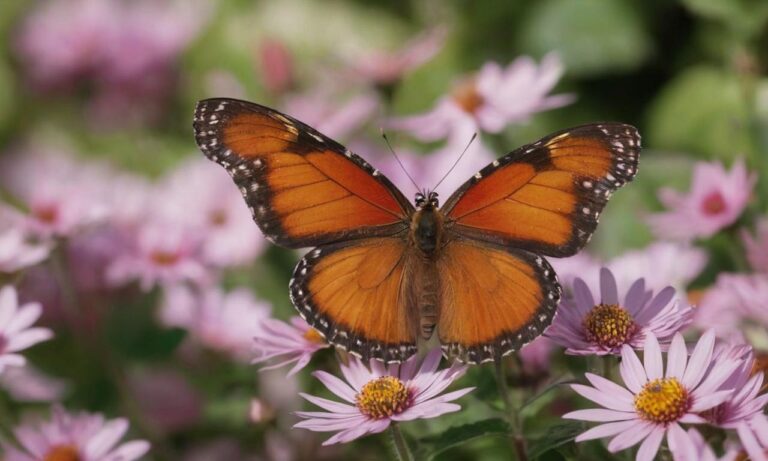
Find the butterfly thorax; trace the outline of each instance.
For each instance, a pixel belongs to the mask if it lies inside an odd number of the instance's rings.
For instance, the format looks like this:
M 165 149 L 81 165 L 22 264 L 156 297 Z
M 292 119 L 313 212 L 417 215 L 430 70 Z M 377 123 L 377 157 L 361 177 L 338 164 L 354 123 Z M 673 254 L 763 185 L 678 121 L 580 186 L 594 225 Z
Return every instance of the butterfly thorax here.
M 431 192 L 427 194 L 417 193 L 415 202 L 417 207 L 416 212 L 412 215 L 411 226 L 411 235 L 413 244 L 420 250 L 425 257 L 430 258 L 434 257 L 437 250 L 440 246 L 442 236 L 443 216 L 438 207 L 439 203 L 435 192 Z

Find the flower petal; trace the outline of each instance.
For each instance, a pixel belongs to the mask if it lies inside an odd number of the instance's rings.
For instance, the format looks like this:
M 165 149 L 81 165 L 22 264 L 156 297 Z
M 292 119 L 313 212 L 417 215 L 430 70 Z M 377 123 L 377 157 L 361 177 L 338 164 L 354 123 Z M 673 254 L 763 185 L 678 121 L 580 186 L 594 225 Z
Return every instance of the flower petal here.
M 636 461 L 653 461 L 658 451 L 665 432 L 664 428 L 656 425 L 653 430 L 646 438 L 641 445 L 637 454 Z
M 686 367 L 688 355 L 684 340 L 681 334 L 679 332 L 674 335 L 667 356 L 667 364 L 666 377 L 669 378 L 673 377 L 678 379 L 678 382 L 682 380 Z
M 576 384 L 572 384 L 571 387 L 574 391 L 586 398 L 593 401 L 606 408 L 621 411 L 633 411 L 633 406 L 625 401 L 617 399 L 612 395 L 607 394 L 596 389 L 588 386 Z
M 626 412 L 604 409 L 585 409 L 571 412 L 564 414 L 561 418 L 570 419 L 574 419 L 593 422 L 604 422 L 623 421 L 637 418 L 637 414 L 634 412 Z
M 693 389 L 697 387 L 707 370 L 711 360 L 715 339 L 714 330 L 710 329 L 701 337 L 696 345 L 688 363 L 682 382 L 683 386 L 688 389 Z
M 344 404 L 319 397 L 314 396 L 304 393 L 298 394 L 310 402 L 328 411 L 339 413 L 353 414 L 357 413 L 359 414 L 357 407 Z
M 324 371 L 316 371 L 311 374 L 322 382 L 329 390 L 338 396 L 351 403 L 355 403 L 356 392 L 346 383 L 340 379 Z
M 603 267 L 600 271 L 601 302 L 603 304 L 613 304 L 618 305 L 619 303 L 618 292 L 615 277 L 609 269 Z
M 663 366 L 661 350 L 657 339 L 653 333 L 649 332 L 646 336 L 644 351 L 644 368 L 645 368 L 648 380 L 655 380 L 663 377 Z
M 615 453 L 635 445 L 648 435 L 657 426 L 647 422 L 642 422 L 635 427 L 630 431 L 625 431 L 619 434 L 610 441 L 607 448 L 610 452 Z
M 622 379 L 629 390 L 635 394 L 639 393 L 642 389 L 643 385 L 648 381 L 645 370 L 633 349 L 627 345 L 623 345 L 621 352 L 622 360 L 620 366 L 620 372 Z
M 633 428 L 642 424 L 642 422 L 638 420 L 631 420 L 627 421 L 613 422 L 599 425 L 586 431 L 575 438 L 576 443 L 584 441 L 612 436 L 619 433 L 630 430 Z

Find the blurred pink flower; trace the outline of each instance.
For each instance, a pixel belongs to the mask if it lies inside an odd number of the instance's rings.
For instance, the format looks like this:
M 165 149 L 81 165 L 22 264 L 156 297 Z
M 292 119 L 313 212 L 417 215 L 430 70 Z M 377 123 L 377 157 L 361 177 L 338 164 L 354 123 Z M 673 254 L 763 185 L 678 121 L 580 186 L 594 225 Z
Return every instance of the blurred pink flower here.
M 700 414 L 722 403 L 732 395 L 733 389 L 721 389 L 723 383 L 730 375 L 738 364 L 712 361 L 715 338 L 713 332 L 707 332 L 698 341 L 690 358 L 682 334 L 675 334 L 667 355 L 666 374 L 663 365 L 661 348 L 654 335 L 650 334 L 646 337 L 644 349 L 644 364 L 641 363 L 633 349 L 627 345 L 622 346 L 620 372 L 626 388 L 591 373 L 585 374 L 592 386 L 576 384 L 570 386 L 575 392 L 605 408 L 580 410 L 564 414 L 563 418 L 604 423 L 581 434 L 576 438 L 576 442 L 613 436 L 607 447 L 613 453 L 629 448 L 642 441 L 636 457 L 637 461 L 653 461 L 665 435 L 670 439 L 672 433 L 678 430 L 680 423 L 705 423 Z
M 755 323 L 760 327 L 756 329 L 762 331 L 768 324 L 768 311 L 766 307 L 768 300 L 768 274 L 738 274 L 720 273 L 715 285 L 706 292 L 695 311 L 694 321 L 696 326 L 703 329 L 712 328 L 717 332 L 719 336 L 733 340 L 743 339 L 745 334 L 750 332 L 750 324 Z
M 309 125 L 331 138 L 342 141 L 361 128 L 374 117 L 379 109 L 379 99 L 374 93 L 364 92 L 351 95 L 341 102 L 339 97 L 331 88 L 320 88 L 306 93 L 289 95 L 284 100 L 282 110 L 287 114 Z
M 553 350 L 557 349 L 557 344 L 549 338 L 543 335 L 538 337 L 531 342 L 525 345 L 518 351 L 518 355 L 522 363 L 524 372 L 532 375 L 536 375 L 548 371 L 551 363 L 551 357 Z
M 369 369 L 355 357 L 351 357 L 348 365 L 340 365 L 346 382 L 324 371 L 317 371 L 312 374 L 332 392 L 346 402 L 341 403 L 302 393 L 302 397 L 327 411 L 296 412 L 304 420 L 293 426 L 319 432 L 337 432 L 322 445 L 348 442 L 367 434 L 379 433 L 387 429 L 391 423 L 437 417 L 446 413 L 458 411 L 462 407 L 452 402 L 474 389 L 470 387 L 440 395 L 444 390 L 465 372 L 466 367 L 456 363 L 448 368 L 437 371 L 442 355 L 439 348 L 434 348 L 427 354 L 417 371 L 418 359 L 414 356 L 404 363 L 385 366 L 382 362 L 371 360 Z
M 219 287 L 198 288 L 194 289 L 180 284 L 167 287 L 164 292 L 164 297 L 159 316 L 164 325 L 186 329 L 200 343 L 207 347 L 229 354 L 241 360 L 248 360 L 253 344 L 253 339 L 259 330 L 261 323 L 270 316 L 271 306 L 265 302 L 256 299 L 251 291 L 242 287 L 225 294 Z
M 148 222 L 136 230 L 135 240 L 130 248 L 112 261 L 107 270 L 107 281 L 118 286 L 138 279 L 141 290 L 148 291 L 154 286 L 173 284 L 186 281 L 198 284 L 207 284 L 211 278 L 201 259 L 200 250 L 200 237 L 188 229 L 180 227 L 178 223 L 164 222 Z
M 743 159 L 736 161 L 730 171 L 726 171 L 722 164 L 717 162 L 708 163 L 700 162 L 695 165 L 691 182 L 690 191 L 686 194 L 667 188 L 662 188 L 659 192 L 659 199 L 669 211 L 653 214 L 647 218 L 649 223 L 655 234 L 662 238 L 681 239 L 705 238 L 734 223 L 742 213 L 750 198 L 757 176 L 749 173 Z
M 255 343 L 253 351 L 257 354 L 251 363 L 259 364 L 278 359 L 276 363 L 261 368 L 261 370 L 268 370 L 277 368 L 296 362 L 287 375 L 292 376 L 306 366 L 314 353 L 321 349 L 329 347 L 326 341 L 316 330 L 312 328 L 300 317 L 294 315 L 288 323 L 272 318 L 262 319 L 258 329 L 253 336 Z
M 668 444 L 672 455 L 673 461 L 736 461 L 738 458 L 738 451 L 732 447 L 728 448 L 722 457 L 717 457 L 715 453 L 696 429 L 692 428 L 686 432 L 678 425 L 671 428 L 668 434 Z
M 181 165 L 165 178 L 157 189 L 158 198 L 152 202 L 157 209 L 155 213 L 186 227 L 193 229 L 202 237 L 201 248 L 201 257 L 206 263 L 219 267 L 241 266 L 253 263 L 255 258 L 265 249 L 265 240 L 254 224 L 252 217 L 238 189 L 232 186 L 232 180 L 225 171 L 200 156 L 196 156 Z
M 0 287 L 0 375 L 6 367 L 26 365 L 26 359 L 17 353 L 40 342 L 53 338 L 53 332 L 46 328 L 32 326 L 39 318 L 43 310 L 39 303 L 29 303 L 19 306 L 16 289 L 11 286 Z
M 64 397 L 68 387 L 65 381 L 47 375 L 28 364 L 22 367 L 12 367 L 7 369 L 0 374 L 0 388 L 4 389 L 16 402 L 52 402 L 59 401 Z
M 14 433 L 22 448 L 17 448 L 5 442 L 0 442 L 5 450 L 4 461 L 68 460 L 72 459 L 90 461 L 133 461 L 146 454 L 151 446 L 145 441 L 132 441 L 117 445 L 129 429 L 128 421 L 122 418 L 107 420 L 100 414 L 92 414 L 83 412 L 74 414 L 68 413 L 58 405 L 52 408 L 51 420 L 47 422 L 31 423 L 23 424 L 14 429 Z
M 10 227 L 5 229 L 0 230 L 0 273 L 12 273 L 37 264 L 46 259 L 51 251 L 52 245 L 47 242 L 31 242 L 25 232 L 21 229 L 17 227 Z
M 158 369 L 148 370 L 130 375 L 128 382 L 137 405 L 143 416 L 151 423 L 152 427 L 165 433 L 176 432 L 195 426 L 201 418 L 203 409 L 203 398 L 182 374 L 174 370 Z
M 416 137 L 425 141 L 432 141 L 446 138 L 455 130 L 463 129 L 470 132 L 479 131 L 498 133 L 511 123 L 520 123 L 529 119 L 534 113 L 567 105 L 575 99 L 571 94 L 548 95 L 563 73 L 563 67 L 558 57 L 552 53 L 544 57 L 539 65 L 529 57 L 519 57 L 505 68 L 493 62 L 486 63 L 476 75 L 468 77 L 455 86 L 450 95 L 443 97 L 437 104 L 433 110 L 425 114 L 394 119 L 389 122 L 389 126 L 410 132 Z
M 563 300 L 551 325 L 544 334 L 560 345 L 567 348 L 565 353 L 577 355 L 591 355 L 620 354 L 624 345 L 636 348 L 642 347 L 648 336 L 652 335 L 663 342 L 668 342 L 676 332 L 680 331 L 691 322 L 693 313 L 691 307 L 679 304 L 674 298 L 675 290 L 671 287 L 666 287 L 653 296 L 653 290 L 646 290 L 644 279 L 635 280 L 628 290 L 624 302 L 620 303 L 616 279 L 610 270 L 603 268 L 600 272 L 600 299 L 596 302 L 588 286 L 580 278 L 576 278 L 573 285 L 573 294 Z
M 258 48 L 258 72 L 261 76 L 261 81 L 266 90 L 274 94 L 281 94 L 291 89 L 295 83 L 293 56 L 285 43 L 275 38 L 267 38 L 261 42 Z
M 110 204 L 107 198 L 112 170 L 103 164 L 81 160 L 61 150 L 51 150 L 47 148 L 27 147 L 0 160 L 0 181 L 29 211 L 24 217 L 26 229 L 36 236 L 43 238 L 54 236 L 70 236 L 84 228 L 105 222 L 109 214 Z
M 768 217 L 762 217 L 758 222 L 756 226 L 756 231 L 754 235 L 743 229 L 741 234 L 746 256 L 753 270 L 764 273 L 768 273 Z
M 606 260 L 599 260 L 583 252 L 569 258 L 551 258 L 550 262 L 557 272 L 560 281 L 566 288 L 571 285 L 576 277 L 581 278 L 592 291 L 599 291 L 599 267 L 606 267 L 613 273 L 619 287 L 629 287 L 633 281 L 644 277 L 648 289 L 659 290 L 671 285 L 678 293 L 684 293 L 689 283 L 699 275 L 707 264 L 708 256 L 705 250 L 685 243 L 665 241 L 657 241 L 641 249 L 628 251 L 612 259 Z
M 354 77 L 361 80 L 383 86 L 391 85 L 395 83 L 410 71 L 422 65 L 434 57 L 442 48 L 445 42 L 447 34 L 445 29 L 438 27 L 419 35 L 404 45 L 402 49 L 393 52 L 375 51 L 364 53 L 358 53 L 354 56 L 347 59 L 350 70 Z

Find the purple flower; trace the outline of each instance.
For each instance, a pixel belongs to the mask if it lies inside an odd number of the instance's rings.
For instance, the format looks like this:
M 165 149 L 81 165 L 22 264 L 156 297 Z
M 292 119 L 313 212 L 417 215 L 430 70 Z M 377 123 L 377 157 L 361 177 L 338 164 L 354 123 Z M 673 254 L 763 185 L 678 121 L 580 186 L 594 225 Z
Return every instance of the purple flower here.
M 225 293 L 216 287 L 201 287 L 191 288 L 184 285 L 174 285 L 166 288 L 160 314 L 161 321 L 164 325 L 185 328 L 200 343 L 210 348 L 231 354 L 238 359 L 245 360 L 249 357 L 252 346 L 254 334 L 258 331 L 262 321 L 268 318 L 272 307 L 265 302 L 257 300 L 249 290 L 242 288 Z
M 65 381 L 46 375 L 41 371 L 28 364 L 26 366 L 9 368 L 0 374 L 0 388 L 3 388 L 16 402 L 52 402 L 59 401 L 64 397 L 68 387 Z
M 284 112 L 300 120 L 333 139 L 343 139 L 362 127 L 375 115 L 379 108 L 379 100 L 375 93 L 367 92 L 353 94 L 340 103 L 340 99 L 335 90 L 329 86 L 313 90 L 307 93 L 293 95 L 286 97 L 283 106 Z
M 418 360 L 414 357 L 403 363 L 386 366 L 381 362 L 371 359 L 369 370 L 358 358 L 351 357 L 349 365 L 340 365 L 346 382 L 323 371 L 313 373 L 329 390 L 346 402 L 342 403 L 302 393 L 302 397 L 327 411 L 297 412 L 299 416 L 306 419 L 293 426 L 319 432 L 337 432 L 322 445 L 349 442 L 366 434 L 379 433 L 387 429 L 392 422 L 431 418 L 459 410 L 460 406 L 452 402 L 475 388 L 466 388 L 440 395 L 450 384 L 464 373 L 467 367 L 455 363 L 451 367 L 437 371 L 442 356 L 438 347 L 428 353 L 417 371 Z
M 757 176 L 749 173 L 743 160 L 737 160 L 730 171 L 726 171 L 721 163 L 697 163 L 694 168 L 690 190 L 686 195 L 665 187 L 659 191 L 659 198 L 668 211 L 649 216 L 648 221 L 655 234 L 662 238 L 681 239 L 705 238 L 734 223 L 742 213 L 750 198 Z
M 613 436 L 607 447 L 613 453 L 626 449 L 642 442 L 637 454 L 637 461 L 650 461 L 654 458 L 665 435 L 669 438 L 671 433 L 678 429 L 680 423 L 702 423 L 706 421 L 699 414 L 720 404 L 732 396 L 733 389 L 722 389 L 722 385 L 736 367 L 737 363 L 713 362 L 714 333 L 710 330 L 701 337 L 689 358 L 685 343 L 680 333 L 675 334 L 667 355 L 666 374 L 663 366 L 661 349 L 655 336 L 650 334 L 646 337 L 643 364 L 629 345 L 622 346 L 620 372 L 626 388 L 591 373 L 585 374 L 592 386 L 576 384 L 570 386 L 575 392 L 605 408 L 580 410 L 565 414 L 563 418 L 597 422 L 603 423 L 577 436 L 576 442 Z
M 274 369 L 288 364 L 295 363 L 287 375 L 292 376 L 308 364 L 313 354 L 319 350 L 328 347 L 327 342 L 316 330 L 312 328 L 301 317 L 293 316 L 288 324 L 278 319 L 268 318 L 263 319 L 252 337 L 255 342 L 254 350 L 257 355 L 251 363 L 264 363 L 277 358 L 278 362 L 260 369 L 264 370 Z
M 728 448 L 722 457 L 717 457 L 712 449 L 697 430 L 692 428 L 686 432 L 678 424 L 670 429 L 668 436 L 668 443 L 674 461 L 736 461 L 739 451 L 732 447 Z M 758 461 L 757 457 L 752 461 Z
M 26 364 L 26 359 L 17 353 L 37 343 L 51 339 L 53 335 L 52 331 L 46 328 L 31 327 L 39 318 L 42 312 L 41 306 L 37 303 L 30 303 L 19 306 L 16 290 L 11 286 L 0 287 L 0 375 L 6 367 L 15 366 L 22 366 Z
M 620 354 L 625 344 L 635 348 L 641 347 L 650 335 L 667 343 L 673 335 L 691 322 L 693 313 L 692 309 L 673 300 L 675 290 L 671 287 L 664 288 L 653 297 L 653 290 L 647 290 L 644 279 L 638 279 L 630 286 L 623 303 L 620 304 L 617 285 L 613 273 L 604 267 L 600 272 L 600 298 L 598 303 L 583 279 L 576 278 L 573 284 L 573 294 L 562 301 L 554 320 L 545 335 L 566 348 L 566 353 L 578 355 L 590 355 Z
M 753 270 L 764 273 L 768 273 L 768 217 L 763 217 L 758 222 L 756 228 L 756 232 L 754 236 L 745 230 L 742 230 L 742 239 L 747 258 Z
M 421 140 L 432 141 L 446 138 L 454 131 L 463 129 L 470 132 L 480 131 L 495 133 L 502 131 L 508 124 L 524 122 L 534 113 L 567 105 L 574 99 L 572 95 L 548 95 L 562 75 L 563 68 L 558 56 L 549 53 L 538 66 L 530 57 L 520 57 L 505 68 L 494 62 L 486 63 L 477 74 L 466 78 L 455 86 L 450 95 L 443 97 L 432 111 L 424 114 L 391 120 L 389 125 L 394 128 L 408 131 Z
M 402 49 L 394 52 L 373 51 L 361 56 L 354 56 L 349 59 L 349 65 L 354 76 L 365 81 L 384 86 L 393 84 L 400 80 L 404 74 L 422 65 L 434 57 L 443 47 L 446 37 L 446 30 L 442 28 L 435 28 L 416 37 L 404 45 Z
M 17 227 L 11 227 L 0 231 L 0 273 L 12 273 L 37 264 L 47 258 L 51 250 L 51 244 L 47 242 L 30 242 L 25 232 L 21 229 Z
M 157 194 L 162 198 L 153 202 L 158 209 L 155 213 L 171 220 L 181 226 L 192 229 L 202 238 L 200 252 L 201 259 L 208 264 L 218 267 L 228 267 L 252 264 L 254 260 L 265 248 L 265 239 L 254 227 L 252 217 L 239 191 L 233 187 L 231 179 L 225 171 L 205 159 L 196 157 L 184 163 L 164 179 L 157 189 Z
M 699 306 L 695 311 L 694 323 L 700 328 L 714 328 L 720 336 L 734 341 L 743 340 L 743 336 L 749 325 L 755 323 L 764 327 L 768 325 L 768 311 L 765 306 L 768 301 L 768 274 L 738 274 L 720 273 L 714 287 L 710 288 L 701 299 Z
M 259 55 L 259 69 L 263 86 L 271 93 L 276 94 L 280 94 L 285 92 L 293 87 L 295 83 L 294 67 L 292 54 L 283 41 L 273 38 L 267 38 L 260 44 L 258 49 Z
M 4 461 L 28 461 L 70 459 L 93 461 L 132 461 L 142 457 L 151 447 L 146 441 L 132 441 L 117 445 L 129 429 L 128 421 L 122 418 L 107 420 L 100 414 L 91 414 L 83 412 L 75 414 L 68 413 L 59 406 L 53 406 L 50 422 L 29 423 L 20 425 L 13 430 L 21 449 L 2 442 L 5 453 Z

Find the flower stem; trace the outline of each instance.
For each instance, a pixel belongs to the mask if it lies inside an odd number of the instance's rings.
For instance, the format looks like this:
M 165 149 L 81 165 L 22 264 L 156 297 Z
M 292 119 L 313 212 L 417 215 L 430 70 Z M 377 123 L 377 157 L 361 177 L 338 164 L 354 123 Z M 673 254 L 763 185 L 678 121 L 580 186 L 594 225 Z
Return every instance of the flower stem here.
M 505 413 L 512 430 L 512 440 L 517 456 L 517 461 L 527 461 L 526 441 L 523 435 L 521 418 L 517 409 L 510 399 L 509 391 L 503 367 L 503 359 L 499 358 L 494 361 L 497 384 L 499 394 L 505 406 Z
M 390 432 L 392 436 L 396 450 L 397 455 L 399 461 L 412 461 L 414 460 L 413 456 L 403 435 L 397 423 L 393 421 L 390 427 Z

